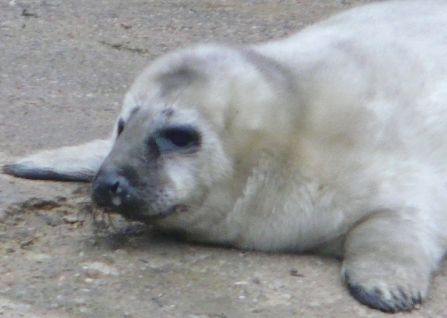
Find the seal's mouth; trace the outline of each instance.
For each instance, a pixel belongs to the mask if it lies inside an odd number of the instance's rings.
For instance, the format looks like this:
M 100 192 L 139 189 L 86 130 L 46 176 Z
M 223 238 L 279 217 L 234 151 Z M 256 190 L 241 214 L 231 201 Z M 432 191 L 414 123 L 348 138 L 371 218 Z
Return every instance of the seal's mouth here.
M 103 213 L 110 214 L 117 214 L 121 215 L 127 219 L 134 221 L 138 221 L 146 223 L 151 223 L 151 221 L 161 219 L 176 214 L 186 213 L 189 211 L 189 207 L 184 204 L 177 204 L 166 210 L 162 212 L 154 214 L 143 214 L 137 210 L 129 209 L 118 209 L 115 207 L 99 207 Z
M 173 207 L 174 211 L 174 213 L 185 213 L 189 211 L 189 207 L 187 205 L 183 204 L 178 204 Z
M 159 219 L 167 217 L 172 215 L 177 214 L 185 213 L 189 211 L 189 207 L 187 205 L 183 204 L 177 204 L 168 209 L 163 212 L 153 215 L 145 215 L 145 216 L 148 220 L 155 219 Z

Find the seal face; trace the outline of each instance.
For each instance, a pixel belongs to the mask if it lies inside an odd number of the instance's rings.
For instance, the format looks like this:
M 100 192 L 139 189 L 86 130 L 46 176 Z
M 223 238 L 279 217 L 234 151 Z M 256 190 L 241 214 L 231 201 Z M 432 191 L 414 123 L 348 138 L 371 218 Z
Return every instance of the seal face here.
M 148 220 L 154 217 L 165 216 L 180 210 L 187 211 L 187 204 L 196 198 L 186 198 L 181 201 L 177 200 L 179 196 L 169 185 L 173 182 L 169 175 L 163 173 L 164 166 L 173 164 L 180 165 L 191 165 L 201 150 L 201 134 L 193 125 L 169 124 L 157 125 L 158 129 L 152 130 L 148 127 L 146 131 L 142 131 L 130 120 L 124 133 L 134 136 L 140 133 L 145 136 L 137 142 L 130 143 L 117 140 L 111 153 L 105 161 L 93 181 L 93 189 L 92 198 L 98 206 L 113 208 L 123 215 L 132 219 Z M 131 156 L 132 160 L 122 158 L 127 155 Z M 119 133 L 117 138 L 127 138 Z M 124 129 L 119 126 L 118 130 L 124 131 Z
M 224 163 L 219 156 L 220 152 L 214 153 L 213 149 L 221 148 L 215 133 L 211 132 L 205 118 L 197 110 L 185 103 L 180 106 L 178 95 L 176 103 L 172 103 L 169 97 L 161 97 L 155 86 L 160 85 L 158 78 L 162 77 L 158 74 L 149 89 L 139 90 L 131 96 L 139 96 L 138 107 L 132 105 L 128 117 L 121 116 L 116 126 L 116 139 L 109 155 L 105 159 L 93 181 L 92 198 L 97 205 L 113 209 L 129 218 L 149 222 L 175 213 L 188 211 L 190 207 L 200 206 L 206 195 L 208 178 L 215 175 L 210 165 Z M 147 95 L 146 91 L 154 91 L 153 95 Z M 177 76 L 177 72 L 173 71 L 172 76 Z M 163 82 L 168 75 L 164 74 Z

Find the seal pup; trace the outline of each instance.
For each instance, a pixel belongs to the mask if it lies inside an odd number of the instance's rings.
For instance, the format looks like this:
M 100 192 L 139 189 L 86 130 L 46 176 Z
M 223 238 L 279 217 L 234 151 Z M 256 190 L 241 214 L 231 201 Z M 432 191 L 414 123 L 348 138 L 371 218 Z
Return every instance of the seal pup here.
M 155 61 L 136 80 L 124 99 L 124 106 L 115 124 L 111 138 L 82 145 L 47 151 L 24 158 L 3 168 L 6 173 L 25 178 L 83 181 L 92 180 L 92 198 L 99 205 L 113 209 L 127 217 L 154 224 L 163 229 L 182 233 L 191 240 L 265 251 L 313 251 L 343 256 L 342 276 L 351 294 L 362 303 L 386 312 L 410 311 L 426 298 L 432 273 L 437 269 L 447 247 L 447 36 L 447 3 L 443 1 L 386 1 L 351 10 L 309 27 L 286 39 L 250 46 L 208 44 L 173 52 Z

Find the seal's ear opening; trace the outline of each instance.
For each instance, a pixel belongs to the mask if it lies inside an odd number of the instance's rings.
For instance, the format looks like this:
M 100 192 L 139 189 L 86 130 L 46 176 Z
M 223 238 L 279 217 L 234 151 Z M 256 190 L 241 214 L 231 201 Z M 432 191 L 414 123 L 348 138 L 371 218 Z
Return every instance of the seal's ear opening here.
M 105 158 L 110 151 L 112 144 L 112 140 L 105 140 L 99 139 L 87 143 L 76 146 L 65 147 L 44 151 L 28 156 L 21 158 L 14 163 L 4 165 L 2 168 L 3 173 L 17 177 L 29 179 L 42 180 L 69 181 L 76 181 L 87 182 L 91 181 L 96 174 Z

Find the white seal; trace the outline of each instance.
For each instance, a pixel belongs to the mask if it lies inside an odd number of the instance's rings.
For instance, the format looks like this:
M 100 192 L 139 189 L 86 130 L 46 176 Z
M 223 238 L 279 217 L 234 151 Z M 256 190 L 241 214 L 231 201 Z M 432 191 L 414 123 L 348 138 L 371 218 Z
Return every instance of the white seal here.
M 181 232 L 192 240 L 266 251 L 319 251 L 343 256 L 343 277 L 352 295 L 368 306 L 389 312 L 411 310 L 426 297 L 432 272 L 437 268 L 447 248 L 447 4 L 443 1 L 388 1 L 352 10 L 310 27 L 289 38 L 252 46 L 202 45 L 168 54 L 150 65 L 137 79 L 127 95 L 110 139 L 35 154 L 4 167 L 4 172 L 22 177 L 73 180 L 93 179 L 93 199 L 99 205 L 113 208 L 127 217 L 155 224 L 163 229 Z

